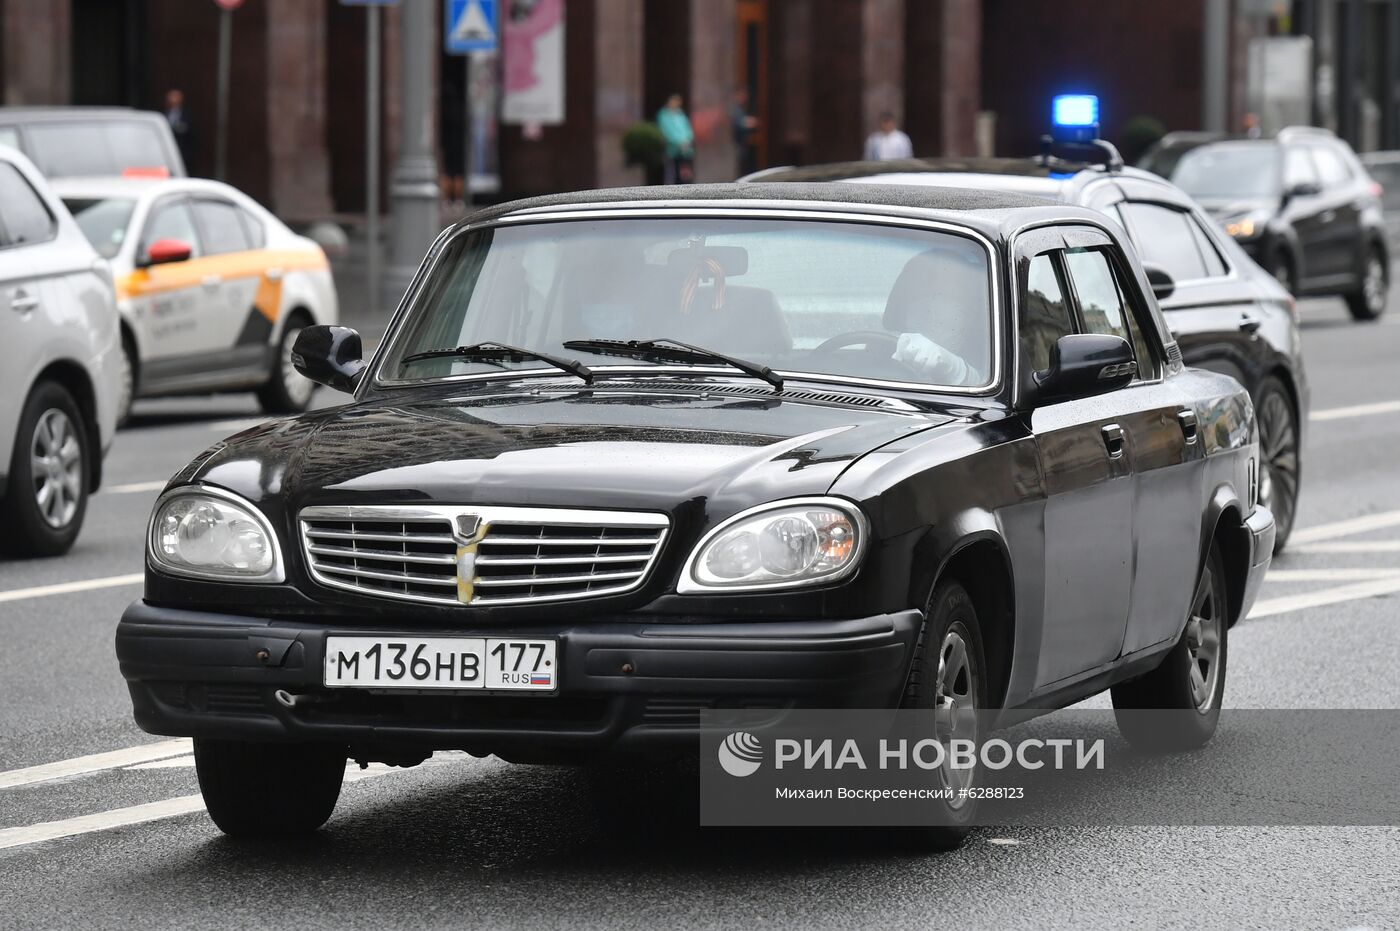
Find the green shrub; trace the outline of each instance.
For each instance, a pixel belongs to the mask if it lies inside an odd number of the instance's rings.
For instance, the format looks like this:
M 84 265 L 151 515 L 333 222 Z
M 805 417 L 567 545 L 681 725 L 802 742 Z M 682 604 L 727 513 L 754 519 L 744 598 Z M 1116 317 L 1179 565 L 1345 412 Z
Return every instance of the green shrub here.
M 654 123 L 644 121 L 633 124 L 622 136 L 622 148 L 626 166 L 641 166 L 650 171 L 660 170 L 664 160 L 666 144 L 662 133 Z
M 1127 164 L 1134 164 L 1142 154 L 1165 134 L 1166 130 L 1161 121 L 1151 116 L 1137 116 L 1127 121 L 1121 132 L 1120 141 L 1120 151 Z

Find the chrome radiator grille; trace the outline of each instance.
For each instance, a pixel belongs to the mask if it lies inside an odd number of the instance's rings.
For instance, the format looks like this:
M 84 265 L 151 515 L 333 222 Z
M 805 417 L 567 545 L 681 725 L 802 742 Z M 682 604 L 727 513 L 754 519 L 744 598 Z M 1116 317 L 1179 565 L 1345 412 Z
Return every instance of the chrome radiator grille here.
M 499 605 L 572 600 L 628 592 L 642 585 L 660 552 L 670 521 L 661 514 L 544 508 L 350 506 L 305 508 L 300 516 L 303 547 L 311 575 L 321 584 L 391 599 L 447 605 Z

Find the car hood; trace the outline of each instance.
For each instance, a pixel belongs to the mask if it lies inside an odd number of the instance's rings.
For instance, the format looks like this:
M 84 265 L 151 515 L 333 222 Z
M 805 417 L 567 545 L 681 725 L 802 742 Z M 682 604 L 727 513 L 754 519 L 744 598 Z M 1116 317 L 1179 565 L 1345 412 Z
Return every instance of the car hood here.
M 895 440 L 968 417 L 976 411 L 959 409 L 922 412 L 766 398 L 681 396 L 650 392 L 594 391 L 432 400 L 377 399 L 267 424 L 230 438 L 195 460 L 178 479 L 216 484 L 288 514 L 310 504 L 431 503 L 612 508 L 673 512 L 690 501 L 712 512 L 790 496 L 824 493 L 853 461 Z
M 1258 211 L 1264 211 L 1270 214 L 1276 212 L 1278 205 L 1278 198 L 1202 197 L 1196 200 L 1211 216 L 1218 219 L 1238 216 Z

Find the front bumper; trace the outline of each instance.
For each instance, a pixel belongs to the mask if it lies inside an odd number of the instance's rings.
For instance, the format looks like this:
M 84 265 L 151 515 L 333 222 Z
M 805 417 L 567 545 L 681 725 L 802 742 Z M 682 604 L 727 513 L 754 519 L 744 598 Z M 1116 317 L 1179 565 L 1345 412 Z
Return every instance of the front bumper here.
M 1239 613 L 1236 618 L 1242 619 L 1248 616 L 1271 563 L 1276 531 L 1275 521 L 1271 511 L 1262 505 L 1257 505 L 1244 523 L 1249 541 L 1249 569 Z
M 442 630 L 351 628 L 164 608 L 137 601 L 126 610 L 116 632 L 116 651 L 132 697 L 137 724 L 152 734 L 230 739 L 319 741 L 428 750 L 457 749 L 521 760 L 692 742 L 706 708 L 893 707 L 902 693 L 923 614 L 915 610 L 848 620 L 687 623 L 628 623 L 624 620 L 451 631 L 459 636 L 557 637 L 560 677 L 557 693 L 396 692 L 323 688 L 325 642 L 328 635 L 446 635 Z M 288 707 L 273 696 L 279 689 L 308 698 Z

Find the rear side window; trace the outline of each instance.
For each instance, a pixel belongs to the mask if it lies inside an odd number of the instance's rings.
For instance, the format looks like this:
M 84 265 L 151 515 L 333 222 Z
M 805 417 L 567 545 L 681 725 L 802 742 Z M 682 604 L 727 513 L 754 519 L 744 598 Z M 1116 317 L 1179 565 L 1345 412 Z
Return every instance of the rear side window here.
M 1132 345 L 1139 364 L 1139 375 L 1152 371 L 1151 356 L 1117 280 L 1108 251 L 1097 248 L 1073 248 L 1064 252 L 1067 271 L 1077 297 L 1082 327 L 1085 333 L 1117 336 L 1126 340 Z
M 201 199 L 194 202 L 194 209 L 202 233 L 207 254 L 216 254 L 245 251 L 252 247 L 236 206 L 226 201 Z
M 1192 214 L 1186 214 L 1189 225 L 1196 239 L 1205 267 L 1207 277 L 1216 277 L 1226 275 L 1228 268 L 1219 250 L 1202 224 L 1200 218 Z
M 0 224 L 4 225 L 0 232 L 5 246 L 16 246 L 42 242 L 52 238 L 56 232 L 56 221 L 38 194 L 14 165 L 0 162 Z
M 1208 277 L 1206 261 L 1203 257 L 1198 241 L 1199 232 L 1192 228 L 1192 219 L 1188 214 L 1157 204 L 1142 202 L 1124 202 L 1118 206 L 1136 245 L 1145 262 L 1161 266 L 1176 282 Z
M 1073 322 L 1053 255 L 1044 252 L 1030 260 L 1027 275 L 1020 330 L 1024 361 L 1031 371 L 1043 371 L 1049 368 L 1051 349 L 1060 338 L 1073 333 Z
M 266 244 L 266 230 L 262 221 L 251 212 L 239 207 L 239 213 L 248 237 L 251 249 L 262 249 Z
M 196 229 L 193 214 L 187 201 L 180 199 L 166 202 L 156 207 L 148 218 L 140 246 L 140 253 L 144 255 L 149 249 L 151 244 L 161 239 L 178 239 L 191 247 L 191 258 L 200 255 L 200 238 Z

